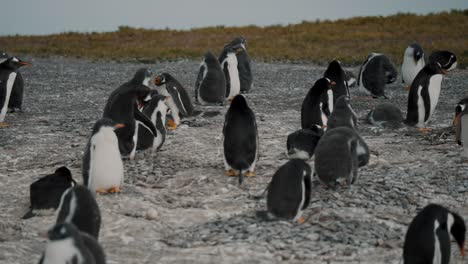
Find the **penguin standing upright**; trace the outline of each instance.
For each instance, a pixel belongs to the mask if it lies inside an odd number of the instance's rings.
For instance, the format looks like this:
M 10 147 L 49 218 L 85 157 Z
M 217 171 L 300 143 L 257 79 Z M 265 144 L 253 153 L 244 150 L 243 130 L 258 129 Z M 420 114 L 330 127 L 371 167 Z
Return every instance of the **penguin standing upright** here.
M 71 173 L 69 169 L 65 167 L 60 167 L 52 174 L 47 175 L 39 179 L 30 185 L 30 209 L 23 217 L 23 219 L 27 219 L 35 216 L 35 210 L 50 209 L 57 209 L 62 195 L 64 191 L 73 186 L 77 184 L 72 177 Z
M 105 255 L 103 249 L 95 239 L 79 231 L 73 224 L 65 223 L 59 223 L 50 229 L 47 234 L 49 240 L 45 250 L 41 257 L 39 264 L 52 264 L 65 263 L 88 264 L 105 264 Z
M 458 102 L 458 103 L 455 110 L 455 117 L 453 123 L 456 127 L 455 129 L 456 133 L 456 139 L 457 144 L 462 145 L 464 150 L 463 154 L 464 158 L 468 158 L 468 114 L 467 116 L 468 110 L 468 98 L 465 98 Z
M 401 67 L 402 81 L 409 88 L 414 79 L 419 72 L 425 65 L 424 51 L 420 45 L 415 42 L 407 47 L 404 53 L 403 58 L 403 62 Z
M 345 178 L 348 185 L 354 183 L 357 178 L 358 167 L 364 166 L 368 163 L 370 155 L 368 147 L 364 140 L 353 130 L 347 127 L 338 127 L 327 131 L 320 140 L 315 150 L 315 170 L 320 181 L 331 187 L 335 186 L 339 178 Z
M 316 126 L 325 127 L 327 124 L 329 114 L 328 110 L 325 106 L 321 101 L 322 95 L 329 93 L 331 87 L 335 85 L 335 82 L 333 82 L 329 79 L 325 78 L 320 78 L 322 79 L 317 80 L 304 99 L 301 109 L 301 126 L 303 129 L 307 128 L 312 129 Z
M 9 108 L 17 108 L 21 109 L 23 90 L 23 80 L 17 69 L 23 66 L 31 65 L 29 62 L 23 61 L 15 57 L 4 58 L 8 54 L 2 54 L 2 58 L 0 61 L 4 61 L 0 65 L 0 128 L 9 126 L 4 122 L 9 106 L 12 106 Z
M 274 174 L 268 187 L 267 202 L 267 207 L 269 212 L 278 218 L 291 219 L 300 223 L 306 221 L 302 217 L 302 212 L 306 209 L 310 202 L 311 190 L 311 168 L 304 160 L 298 159 L 292 159 L 278 169 L 278 171 Z
M 188 117 L 194 115 L 195 111 L 189 96 L 184 88 L 173 76 L 168 73 L 163 73 L 155 78 L 154 82 L 157 87 L 158 92 L 163 95 L 171 97 L 167 100 L 167 104 L 171 112 L 173 118 L 173 122 L 168 122 L 168 128 L 172 130 L 176 128 L 180 123 L 181 117 Z
M 289 159 L 299 159 L 308 160 L 314 155 L 315 149 L 323 133 L 322 127 L 317 126 L 311 129 L 310 128 L 302 129 L 296 131 L 288 135 L 287 140 L 287 154 Z
M 330 113 L 334 110 L 334 105 L 339 97 L 344 96 L 349 96 L 349 90 L 347 81 L 347 77 L 345 72 L 341 66 L 341 63 L 337 60 L 333 60 L 335 61 L 330 62 L 325 72 L 323 77 L 329 79 L 330 81 L 335 83 L 333 89 L 328 91 L 326 96 L 322 96 L 321 103 L 327 108 L 328 108 L 327 112 Z
M 328 130 L 338 127 L 345 126 L 355 130 L 357 130 L 357 118 L 356 114 L 352 108 L 350 104 L 350 97 L 342 95 L 338 98 L 333 111 L 329 117 L 327 125 Z
M 224 102 L 226 93 L 226 80 L 224 74 L 218 61 L 214 55 L 209 51 L 204 54 L 204 58 L 200 66 L 200 68 L 195 85 L 195 96 L 196 102 L 203 105 L 208 104 L 221 104 Z
M 142 110 L 143 113 L 148 116 L 155 126 L 157 133 L 156 137 L 144 126 L 140 125 L 138 132 L 137 146 L 137 150 L 142 150 L 147 149 L 152 147 L 153 151 L 161 148 L 165 140 L 166 134 L 166 129 L 165 125 L 166 115 L 168 108 L 166 104 L 170 97 L 166 97 L 153 91 L 152 94 L 152 99 L 146 104 L 144 106 Z
M 247 93 L 251 90 L 253 81 L 253 75 L 251 69 L 251 61 L 247 51 L 246 44 L 246 39 L 243 37 L 235 37 L 227 46 L 240 46 L 242 49 L 237 49 L 236 53 L 237 61 L 237 66 L 239 74 L 240 84 L 240 91 L 243 93 Z
M 401 127 L 403 120 L 403 116 L 401 110 L 397 107 L 391 104 L 387 103 L 383 103 L 378 105 L 368 113 L 367 118 L 368 122 L 373 125 L 380 126 L 388 128 L 397 128 Z
M 123 128 L 124 124 L 117 124 L 109 119 L 105 118 L 96 122 L 84 153 L 82 166 L 83 180 L 84 185 L 88 187 L 93 192 L 103 193 L 112 192 L 110 193 L 120 192 L 123 183 L 124 175 L 124 169 L 123 164 L 118 147 L 118 141 L 115 130 Z
M 225 174 L 228 176 L 239 176 L 239 184 L 242 184 L 244 176 L 249 177 L 253 177 L 255 174 L 255 166 L 258 155 L 258 140 L 257 127 L 254 113 L 249 107 L 243 95 L 236 95 L 232 101 L 230 106 L 226 114 L 223 131 L 224 139 L 224 154 Z
M 138 110 L 137 105 L 137 98 L 144 98 L 149 101 L 151 99 L 150 92 L 149 83 L 152 77 L 152 72 L 145 68 L 140 68 L 130 81 L 122 85 L 111 93 L 104 109 L 103 117 L 111 119 L 117 123 L 123 123 L 123 128 L 116 131 L 119 142 L 120 153 L 124 156 L 130 155 L 129 156 L 131 160 L 135 157 L 136 149 L 136 144 L 138 133 L 137 121 L 141 124 L 145 126 L 155 135 L 157 134 L 156 129 L 151 121 L 148 117 Z
M 419 212 L 410 224 L 406 234 L 403 249 L 403 264 L 428 263 L 446 264 L 450 263 L 451 251 L 451 241 L 450 234 L 453 236 L 461 251 L 461 255 L 464 256 L 464 248 L 466 228 L 463 218 L 459 215 L 442 206 L 435 204 L 429 204 Z
M 440 93 L 443 76 L 445 74 L 452 69 L 456 67 L 456 58 L 454 54 L 449 52 L 437 59 L 429 59 L 429 63 L 420 71 L 412 82 L 408 98 L 408 108 L 405 123 L 410 126 L 416 126 L 420 131 L 424 132 L 428 130 L 425 126 L 430 119 L 437 105 Z
M 68 189 L 63 193 L 58 210 L 56 223 L 73 223 L 80 231 L 85 232 L 92 236 L 98 241 L 101 222 L 101 214 L 93 193 L 88 190 L 85 186 L 78 185 Z
M 357 86 L 359 86 L 359 90 L 374 97 L 379 98 L 383 98 L 387 99 L 384 89 L 386 84 L 392 83 L 396 80 L 397 76 L 397 72 L 395 68 L 389 59 L 383 54 L 375 53 L 371 53 L 364 62 L 360 69 Z
M 232 46 L 228 45 L 224 47 L 219 59 L 220 64 L 225 76 L 226 82 L 226 96 L 228 100 L 232 100 L 234 96 L 240 93 L 240 80 L 238 68 L 238 63 L 236 54 L 237 50 L 242 50 L 242 46 Z

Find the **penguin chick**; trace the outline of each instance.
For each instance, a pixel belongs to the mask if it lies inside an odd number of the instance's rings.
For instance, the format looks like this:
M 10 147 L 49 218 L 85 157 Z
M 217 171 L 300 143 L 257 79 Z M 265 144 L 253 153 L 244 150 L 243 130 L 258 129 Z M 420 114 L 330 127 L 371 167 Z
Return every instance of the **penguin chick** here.
M 274 174 L 268 187 L 267 202 L 267 211 L 276 217 L 296 221 L 302 224 L 305 220 L 301 216 L 304 209 L 306 209 L 310 202 L 311 190 L 311 168 L 304 160 L 298 159 L 292 159 L 280 167 Z
M 331 89 L 336 83 L 326 78 L 319 78 L 315 83 L 309 91 L 303 101 L 301 108 L 301 126 L 303 129 L 307 128 L 312 129 L 316 126 L 325 127 L 327 124 L 329 113 L 329 104 L 327 103 L 324 104 L 323 101 L 328 102 L 328 98 L 327 100 L 322 100 L 322 96 L 328 97 L 327 94 L 331 94 Z M 333 105 L 333 100 L 329 102 Z
M 137 146 L 137 150 L 142 150 L 147 149 L 152 147 L 152 151 L 160 150 L 165 141 L 166 133 L 165 121 L 168 108 L 166 103 L 170 98 L 162 95 L 152 90 L 152 99 L 147 103 L 143 107 L 142 112 L 147 116 L 156 127 L 157 135 L 155 136 L 144 126 L 139 124 L 138 133 Z
M 409 45 L 405 51 L 403 57 L 403 62 L 401 67 L 402 81 L 405 85 L 409 88 L 414 79 L 419 72 L 425 65 L 424 51 L 420 45 L 416 43 L 412 43 L 414 44 Z
M 387 96 L 385 94 L 385 85 L 392 83 L 396 80 L 397 76 L 397 72 L 394 66 L 389 59 L 385 55 L 377 53 L 371 53 L 364 62 L 360 69 L 358 77 L 358 82 L 359 90 L 365 93 L 370 95 L 375 98 L 382 98 L 387 99 Z
M 347 96 L 342 96 L 337 99 L 335 107 L 329 118 L 327 125 L 328 130 L 338 127 L 345 126 L 355 130 L 357 130 L 357 118 L 355 113 L 350 104 L 350 98 Z
M 218 60 L 209 50 L 204 54 L 204 58 L 200 66 L 200 68 L 195 85 L 195 96 L 196 102 L 203 105 L 210 104 L 223 104 L 225 98 L 226 92 L 226 81 L 225 76 L 222 70 Z
M 318 126 L 311 129 L 307 128 L 298 130 L 288 135 L 287 140 L 287 154 L 289 159 L 299 159 L 308 160 L 314 155 L 315 149 L 324 131 Z
M 455 130 L 456 134 L 455 136 L 455 140 L 459 145 L 463 145 L 463 151 L 464 149 L 463 156 L 468 159 L 468 142 L 468 128 L 468 114 L 467 116 L 468 110 L 468 98 L 465 98 L 458 102 L 458 103 L 455 110 L 455 117 L 453 123 L 455 126 Z
M 368 113 L 367 117 L 367 121 L 371 124 L 377 126 L 396 129 L 401 127 L 403 120 L 403 116 L 401 110 L 397 107 L 389 103 L 383 103 L 378 105 L 372 110 Z

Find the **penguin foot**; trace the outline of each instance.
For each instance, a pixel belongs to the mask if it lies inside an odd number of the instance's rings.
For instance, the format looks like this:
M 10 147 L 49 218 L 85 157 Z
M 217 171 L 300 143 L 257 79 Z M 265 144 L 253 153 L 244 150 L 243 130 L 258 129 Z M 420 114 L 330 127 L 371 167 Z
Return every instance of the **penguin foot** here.
M 106 191 L 109 193 L 120 193 L 121 191 L 120 187 L 112 187 Z
M 230 169 L 228 170 L 226 170 L 224 174 L 227 176 L 232 177 L 237 176 L 236 172 L 234 170 Z
M 5 128 L 10 126 L 8 123 L 4 122 L 0 122 L 0 128 Z
M 245 177 L 254 177 L 255 176 L 255 172 L 251 171 L 247 171 L 247 174 L 246 172 Z
M 417 128 L 417 132 L 418 131 L 422 133 L 426 133 L 432 130 L 431 128 L 427 128 L 423 127 L 421 128 Z
M 96 193 L 99 194 L 104 194 L 108 193 L 108 190 L 103 188 L 98 188 L 97 190 L 96 188 Z
M 406 86 L 403 88 L 407 91 L 410 91 L 411 86 Z
M 173 121 L 175 120 L 169 119 L 168 118 L 167 124 L 167 128 L 170 130 L 174 130 L 177 128 L 177 124 Z
M 306 222 L 305 221 L 304 216 L 303 218 L 302 216 L 298 218 L 297 221 L 298 224 L 302 224 Z

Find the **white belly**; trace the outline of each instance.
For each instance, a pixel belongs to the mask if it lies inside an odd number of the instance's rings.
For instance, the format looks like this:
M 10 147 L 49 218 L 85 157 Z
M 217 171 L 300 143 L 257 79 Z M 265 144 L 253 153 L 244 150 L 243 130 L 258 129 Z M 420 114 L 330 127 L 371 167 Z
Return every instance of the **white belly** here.
M 463 115 L 461 118 L 460 123 L 461 121 L 461 134 L 460 138 L 463 143 L 463 156 L 466 158 L 468 158 L 468 115 Z
M 228 68 L 229 75 L 230 79 L 230 92 L 228 97 L 233 97 L 240 93 L 240 82 L 238 68 L 238 62 L 235 54 L 233 53 L 228 53 L 226 61 Z
M 418 93 L 418 102 L 417 100 L 418 108 L 418 121 L 416 125 L 416 127 L 424 127 L 425 123 L 424 121 L 425 115 L 425 108 L 423 99 L 421 95 L 422 87 L 421 85 L 420 87 L 419 85 L 417 95 Z
M 441 84 L 443 76 L 440 74 L 438 74 L 431 77 L 429 83 L 429 88 L 428 88 L 430 100 L 430 113 L 429 117 L 427 121 L 430 119 L 435 110 L 439 97 L 441 88 Z
M 7 111 L 10 98 L 12 89 L 16 78 L 17 74 L 16 72 L 11 72 L 9 76 L 7 81 L 6 90 L 6 95 L 4 104 L 0 110 L 0 122 L 3 122 L 5 118 Z
M 425 66 L 424 59 L 421 58 L 415 65 L 414 61 L 412 57 L 410 58 L 405 58 L 405 59 L 402 65 L 402 77 L 406 85 L 411 85 L 414 79 L 421 69 Z
M 54 241 L 50 241 L 47 245 L 46 249 L 44 253 L 44 264 L 68 263 L 71 263 L 72 257 L 76 256 L 78 260 L 78 263 L 83 263 L 83 257 L 74 244 L 73 240 L 70 238 L 62 240 Z

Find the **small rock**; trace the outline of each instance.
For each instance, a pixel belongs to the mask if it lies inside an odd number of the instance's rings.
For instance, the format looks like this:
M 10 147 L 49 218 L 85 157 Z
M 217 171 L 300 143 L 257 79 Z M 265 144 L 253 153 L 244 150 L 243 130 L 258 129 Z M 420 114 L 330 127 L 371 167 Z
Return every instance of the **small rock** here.
M 152 208 L 148 210 L 145 215 L 145 219 L 150 220 L 155 220 L 159 219 L 159 213 L 154 209 Z

